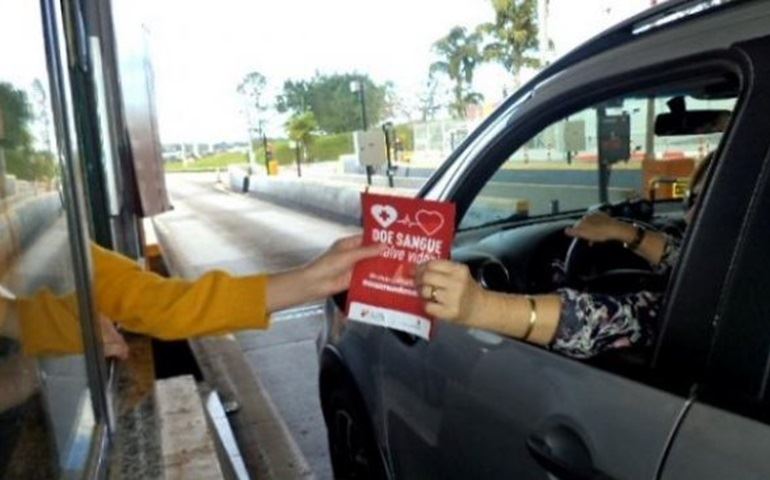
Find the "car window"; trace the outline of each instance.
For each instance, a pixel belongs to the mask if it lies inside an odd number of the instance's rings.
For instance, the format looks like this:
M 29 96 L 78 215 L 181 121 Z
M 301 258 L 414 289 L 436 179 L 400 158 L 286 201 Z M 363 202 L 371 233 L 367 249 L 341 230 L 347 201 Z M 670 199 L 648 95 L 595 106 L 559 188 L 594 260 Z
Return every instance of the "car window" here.
M 728 92 L 716 94 L 711 98 L 704 94 L 704 88 L 700 84 L 691 90 L 683 89 L 653 93 L 630 94 L 592 105 L 552 123 L 510 154 L 472 202 L 460 225 L 461 229 L 471 228 L 508 218 L 516 214 L 523 218 L 584 209 L 600 203 L 612 203 L 634 198 L 669 199 L 683 197 L 687 188 L 687 179 L 695 164 L 718 145 L 725 125 L 735 106 L 735 97 Z M 674 114 L 678 112 L 686 112 L 686 118 Z

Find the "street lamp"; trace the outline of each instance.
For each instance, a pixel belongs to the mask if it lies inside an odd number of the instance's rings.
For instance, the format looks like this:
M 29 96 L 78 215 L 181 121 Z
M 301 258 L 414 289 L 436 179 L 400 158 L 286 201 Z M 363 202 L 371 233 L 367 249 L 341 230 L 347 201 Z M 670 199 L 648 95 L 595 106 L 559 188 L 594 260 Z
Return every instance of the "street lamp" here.
M 368 128 L 366 114 L 364 82 L 360 79 L 355 79 L 350 82 L 350 91 L 353 93 L 357 93 L 359 97 L 361 108 L 362 123 L 363 131 L 366 132 Z M 364 168 L 366 168 L 367 181 L 368 185 L 372 185 L 372 167 L 368 165 Z

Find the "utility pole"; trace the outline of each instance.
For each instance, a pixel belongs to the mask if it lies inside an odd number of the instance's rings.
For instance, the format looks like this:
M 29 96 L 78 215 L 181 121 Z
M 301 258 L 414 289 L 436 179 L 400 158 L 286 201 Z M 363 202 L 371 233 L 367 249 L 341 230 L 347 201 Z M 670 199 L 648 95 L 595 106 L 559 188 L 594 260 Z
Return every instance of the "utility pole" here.
M 391 133 L 393 130 L 393 124 L 390 122 L 385 122 L 382 127 L 385 138 L 386 151 L 387 167 L 387 175 L 389 187 L 393 189 L 394 185 L 393 170 L 391 154 Z
M 368 128 L 366 113 L 364 83 L 362 79 L 351 81 L 350 88 L 353 93 L 358 93 L 361 107 L 362 119 L 362 123 L 363 131 L 366 132 Z M 365 166 L 367 178 L 367 184 L 370 185 L 372 184 L 372 171 L 373 169 L 370 165 Z
M 268 148 L 268 144 L 265 130 L 264 121 L 260 121 L 260 129 L 262 134 L 262 138 L 263 148 L 265 155 L 265 168 L 266 176 L 270 175 L 269 163 L 271 159 L 271 153 Z

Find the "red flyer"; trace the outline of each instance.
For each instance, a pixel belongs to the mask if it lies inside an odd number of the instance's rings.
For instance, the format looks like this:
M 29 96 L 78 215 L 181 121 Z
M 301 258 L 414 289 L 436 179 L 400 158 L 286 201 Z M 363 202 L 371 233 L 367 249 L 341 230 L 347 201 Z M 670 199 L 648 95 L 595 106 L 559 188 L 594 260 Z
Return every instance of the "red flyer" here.
M 399 330 L 428 339 L 431 332 L 432 319 L 424 310 L 424 303 L 415 288 L 413 275 L 416 265 L 432 259 L 449 259 L 453 239 L 455 223 L 455 204 L 418 199 L 363 193 L 362 198 L 362 209 L 364 233 L 364 244 L 383 243 L 389 247 L 378 257 L 359 262 L 355 267 L 348 295 L 348 319 Z

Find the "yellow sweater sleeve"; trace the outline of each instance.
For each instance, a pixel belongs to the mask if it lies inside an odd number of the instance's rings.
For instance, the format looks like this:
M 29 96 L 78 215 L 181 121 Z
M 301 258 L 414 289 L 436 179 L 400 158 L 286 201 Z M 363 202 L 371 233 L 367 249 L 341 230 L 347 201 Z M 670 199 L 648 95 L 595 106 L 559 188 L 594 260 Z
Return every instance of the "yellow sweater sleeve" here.
M 226 332 L 249 328 L 268 328 L 269 316 L 266 310 L 266 289 L 267 277 L 263 275 L 235 277 L 221 271 L 208 272 L 196 280 L 190 281 L 174 278 L 165 278 L 142 269 L 138 264 L 123 256 L 95 245 L 91 247 L 94 267 L 94 288 L 97 310 L 129 331 L 140 333 L 163 339 L 179 339 Z
M 83 352 L 82 339 L 77 304 L 74 294 L 62 296 L 56 296 L 46 288 L 30 297 L 17 299 L 18 314 L 20 325 L 21 341 L 25 354 L 32 355 L 76 354 Z

